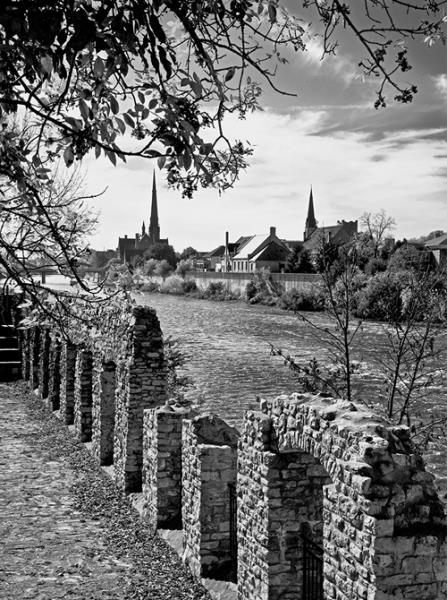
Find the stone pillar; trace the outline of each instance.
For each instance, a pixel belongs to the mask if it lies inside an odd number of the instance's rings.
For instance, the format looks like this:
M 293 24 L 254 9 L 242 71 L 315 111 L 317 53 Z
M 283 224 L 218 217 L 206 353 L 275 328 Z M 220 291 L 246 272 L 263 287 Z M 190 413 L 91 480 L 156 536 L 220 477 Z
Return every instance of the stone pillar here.
M 143 429 L 144 434 L 143 445 L 143 480 L 144 516 L 151 530 L 155 532 L 158 528 L 173 529 L 181 529 L 182 525 L 181 508 L 182 482 L 182 421 L 192 413 L 189 408 L 175 408 L 168 405 L 154 409 L 145 410 Z
M 31 376 L 31 331 L 29 328 L 19 330 L 20 337 L 21 343 L 20 343 L 22 355 L 22 372 L 24 380 L 29 381 Z
M 204 577 L 223 580 L 230 580 L 234 578 L 233 568 L 234 558 L 231 554 L 230 541 L 230 493 L 229 484 L 236 484 L 237 448 L 238 432 L 219 418 L 212 416 L 204 416 L 184 421 L 183 434 L 183 490 L 182 511 L 184 552 L 183 559 L 197 578 Z
M 49 386 L 50 350 L 50 344 L 51 342 L 49 329 L 45 328 L 41 328 L 41 339 L 39 355 L 39 390 L 42 399 L 48 399 Z
M 79 438 L 83 442 L 91 441 L 92 437 L 92 352 L 88 350 L 82 349 L 77 352 L 75 367 L 74 409 L 74 423 L 76 432 Z
M 65 340 L 61 344 L 60 367 L 60 413 L 65 424 L 70 425 L 74 423 L 74 396 L 75 374 L 76 354 L 77 354 L 75 345 Z
M 100 465 L 111 465 L 113 462 L 113 447 L 115 416 L 115 374 L 116 366 L 113 361 L 104 362 L 102 355 L 98 353 L 93 354 L 92 377 L 92 453 Z
M 41 331 L 39 327 L 33 327 L 30 331 L 30 385 L 33 390 L 39 387 L 39 357 L 40 353 Z
M 138 492 L 142 491 L 143 415 L 144 409 L 154 408 L 164 404 L 167 398 L 167 374 L 164 356 L 162 332 L 155 311 L 148 307 L 135 306 L 133 310 L 133 323 L 127 332 L 126 346 L 117 361 L 116 380 L 115 411 L 114 462 L 117 486 L 127 492 Z
M 61 357 L 61 342 L 53 336 L 50 343 L 49 366 L 49 386 L 48 395 L 50 406 L 52 410 L 58 410 L 60 406 L 61 369 L 60 361 Z

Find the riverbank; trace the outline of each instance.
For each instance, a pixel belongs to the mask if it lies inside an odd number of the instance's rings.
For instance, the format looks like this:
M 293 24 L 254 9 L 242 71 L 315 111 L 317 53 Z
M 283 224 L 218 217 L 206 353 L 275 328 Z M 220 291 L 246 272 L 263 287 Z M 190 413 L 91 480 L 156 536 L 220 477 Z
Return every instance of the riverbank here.
M 154 600 L 210 600 L 207 591 L 191 577 L 174 551 L 157 536 L 150 535 L 136 512 L 92 459 L 88 452 L 56 417 L 43 408 L 41 402 L 20 383 L 0 385 L 0 403 L 2 414 L 0 426 L 0 462 L 3 468 L 0 483 L 0 503 L 2 507 L 0 580 L 0 596 L 5 600 L 46 600 L 69 597 L 74 600 L 130 600 L 136 598 L 150 598 Z
M 237 278 L 235 273 L 230 277 L 225 278 L 226 273 L 221 274 L 203 273 L 188 273 L 183 276 L 173 274 L 164 278 L 156 276 L 146 277 L 135 274 L 132 279 L 131 290 L 139 292 L 157 293 L 190 297 L 195 299 L 217 301 L 239 301 L 251 304 L 257 304 L 269 306 L 275 306 L 283 310 L 296 311 L 321 311 L 324 307 L 323 296 L 321 286 L 321 279 L 318 275 L 303 274 L 303 279 L 293 274 L 272 274 L 265 272 L 261 272 Z M 284 285 L 284 281 L 278 278 L 281 276 L 287 279 L 287 286 Z

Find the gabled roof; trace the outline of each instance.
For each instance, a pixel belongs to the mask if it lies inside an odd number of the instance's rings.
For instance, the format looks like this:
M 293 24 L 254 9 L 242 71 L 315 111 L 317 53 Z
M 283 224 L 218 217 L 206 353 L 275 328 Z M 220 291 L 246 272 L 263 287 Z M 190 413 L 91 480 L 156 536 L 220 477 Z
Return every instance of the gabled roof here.
M 258 260 L 267 261 L 272 261 L 285 260 L 290 252 L 288 249 L 274 240 L 271 240 L 266 246 L 262 247 L 260 251 L 251 257 L 250 261 L 254 262 Z
M 244 245 L 240 247 L 237 254 L 232 258 L 235 260 L 246 260 L 250 258 L 253 254 L 257 252 L 260 247 L 266 240 L 269 236 L 265 234 L 259 235 L 254 235 L 248 238 L 248 240 Z
M 447 247 L 447 233 L 432 239 L 425 242 L 425 245 L 431 248 L 440 247 Z
M 299 240 L 283 240 L 285 239 L 281 240 L 288 248 L 292 250 L 296 248 L 300 248 L 303 246 L 304 242 Z
M 203 255 L 207 258 L 218 257 L 224 256 L 225 251 L 225 247 L 224 245 L 220 245 L 215 249 L 209 252 L 205 253 L 205 255 Z
M 251 240 L 253 236 L 241 236 L 234 244 L 235 247 L 240 249 Z

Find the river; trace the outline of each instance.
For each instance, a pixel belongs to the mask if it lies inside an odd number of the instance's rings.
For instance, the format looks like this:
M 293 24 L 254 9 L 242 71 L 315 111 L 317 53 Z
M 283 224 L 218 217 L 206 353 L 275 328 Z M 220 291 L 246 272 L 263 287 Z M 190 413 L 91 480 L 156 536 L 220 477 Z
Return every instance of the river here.
M 282 394 L 289 394 L 300 390 L 295 375 L 285 367 L 281 358 L 270 355 L 270 344 L 287 350 L 302 363 L 314 357 L 323 361 L 328 360 L 329 354 L 316 330 L 293 314 L 271 307 L 247 305 L 241 302 L 216 302 L 185 297 L 159 294 L 138 294 L 137 302 L 155 307 L 164 335 L 177 339 L 179 347 L 186 359 L 187 373 L 195 383 L 186 396 L 204 410 L 214 412 L 233 425 L 240 427 L 244 410 L 256 404 L 256 397 L 270 399 Z M 380 403 L 380 392 L 383 388 L 383 378 L 378 370 L 377 357 L 383 356 L 387 345 L 384 327 L 381 323 L 366 322 L 357 334 L 353 358 L 361 362 L 360 374 L 356 379 L 355 398 L 373 405 Z M 426 400 L 415 403 L 413 411 L 426 418 L 432 414 L 434 418 L 447 415 L 447 384 L 430 387 Z M 443 476 L 447 487 L 447 448 L 443 448 L 443 440 L 437 439 L 430 447 L 429 458 L 434 470 Z M 307 316 L 320 326 L 330 328 L 332 323 L 321 313 L 312 313 Z M 444 371 L 445 359 L 436 366 Z M 447 345 L 447 334 L 440 343 Z

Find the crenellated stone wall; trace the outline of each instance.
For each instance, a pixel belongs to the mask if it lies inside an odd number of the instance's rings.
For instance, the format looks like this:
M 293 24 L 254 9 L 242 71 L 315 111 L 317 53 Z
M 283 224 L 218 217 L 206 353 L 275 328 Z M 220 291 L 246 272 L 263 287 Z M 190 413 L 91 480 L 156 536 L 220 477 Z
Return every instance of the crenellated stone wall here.
M 134 305 L 128 302 L 118 303 L 111 306 L 96 304 L 91 305 L 86 299 L 70 299 L 72 310 L 76 309 L 80 316 L 71 323 L 68 316 L 63 329 L 55 325 L 51 331 L 48 326 L 31 328 L 29 333 L 21 334 L 24 339 L 22 361 L 28 371 L 31 385 L 47 396 L 54 385 L 58 388 L 58 399 L 48 401 L 52 409 L 58 409 L 61 417 L 67 425 L 74 424 L 76 432 L 82 441 L 92 441 L 94 454 L 101 464 L 113 464 L 117 483 L 122 490 L 128 492 L 140 492 L 142 485 L 143 446 L 143 411 L 164 404 L 167 399 L 167 368 L 164 356 L 162 332 L 155 311 L 149 307 Z M 83 318 L 84 309 L 93 313 L 95 327 Z M 53 373 L 59 367 L 60 375 Z
M 167 398 L 167 374 L 163 348 L 163 339 L 158 319 L 154 310 L 148 307 L 135 306 L 133 310 L 132 326 L 123 347 L 129 352 L 123 353 L 122 348 L 118 354 L 116 375 L 115 408 L 114 466 L 118 485 L 127 492 L 138 492 L 142 490 L 143 411 L 164 404 Z
M 34 328 L 22 333 L 23 372 L 43 398 L 47 384 L 49 404 L 67 424 L 75 422 L 75 428 L 85 442 L 91 438 L 93 454 L 101 464 L 113 464 L 117 485 L 125 492 L 139 492 L 143 486 L 144 520 L 151 530 L 183 527 L 183 558 L 195 576 L 232 580 L 237 570 L 238 600 L 296 600 L 307 595 L 310 548 L 320 556 L 316 584 L 325 600 L 447 600 L 447 509 L 439 497 L 433 476 L 425 471 L 423 460 L 411 442 L 408 427 L 391 425 L 363 407 L 326 397 L 295 394 L 260 403 L 259 410 L 246 412 L 242 434 L 214 415 L 195 416 L 192 411 L 167 402 L 167 371 L 164 357 L 162 333 L 154 310 L 133 305 L 121 323 L 114 323 L 114 313 L 101 322 L 102 331 L 83 341 L 83 347 L 68 341 L 57 331 Z M 236 545 L 231 524 L 238 523 Z M 237 515 L 233 508 L 236 482 Z
M 445 510 L 437 495 L 433 477 L 424 471 L 422 460 L 411 444 L 408 428 L 387 426 L 373 414 L 350 403 L 297 394 L 290 397 L 281 397 L 271 403 L 262 403 L 262 412 L 247 413 L 240 444 L 238 481 L 239 597 L 245 600 L 291 600 L 302 595 L 303 539 L 320 544 L 321 535 L 320 514 L 323 521 L 322 537 L 324 574 L 324 598 L 330 600 L 383 600 L 415 598 L 426 600 L 440 600 L 447 592 L 447 572 L 445 568 L 447 555 Z M 421 555 L 421 548 L 425 549 L 425 558 L 414 568 Z
M 184 419 L 191 416 L 191 409 L 169 405 L 144 411 L 143 469 L 143 477 L 144 515 L 149 527 L 154 531 L 161 528 L 172 529 L 181 529 L 182 525 L 182 424 Z
M 182 503 L 183 540 L 183 559 L 196 577 L 206 577 L 224 580 L 232 578 L 232 558 L 230 550 L 230 495 L 229 484 L 236 483 L 237 450 L 238 432 L 215 415 L 203 415 L 183 422 L 182 479 L 183 494 Z

